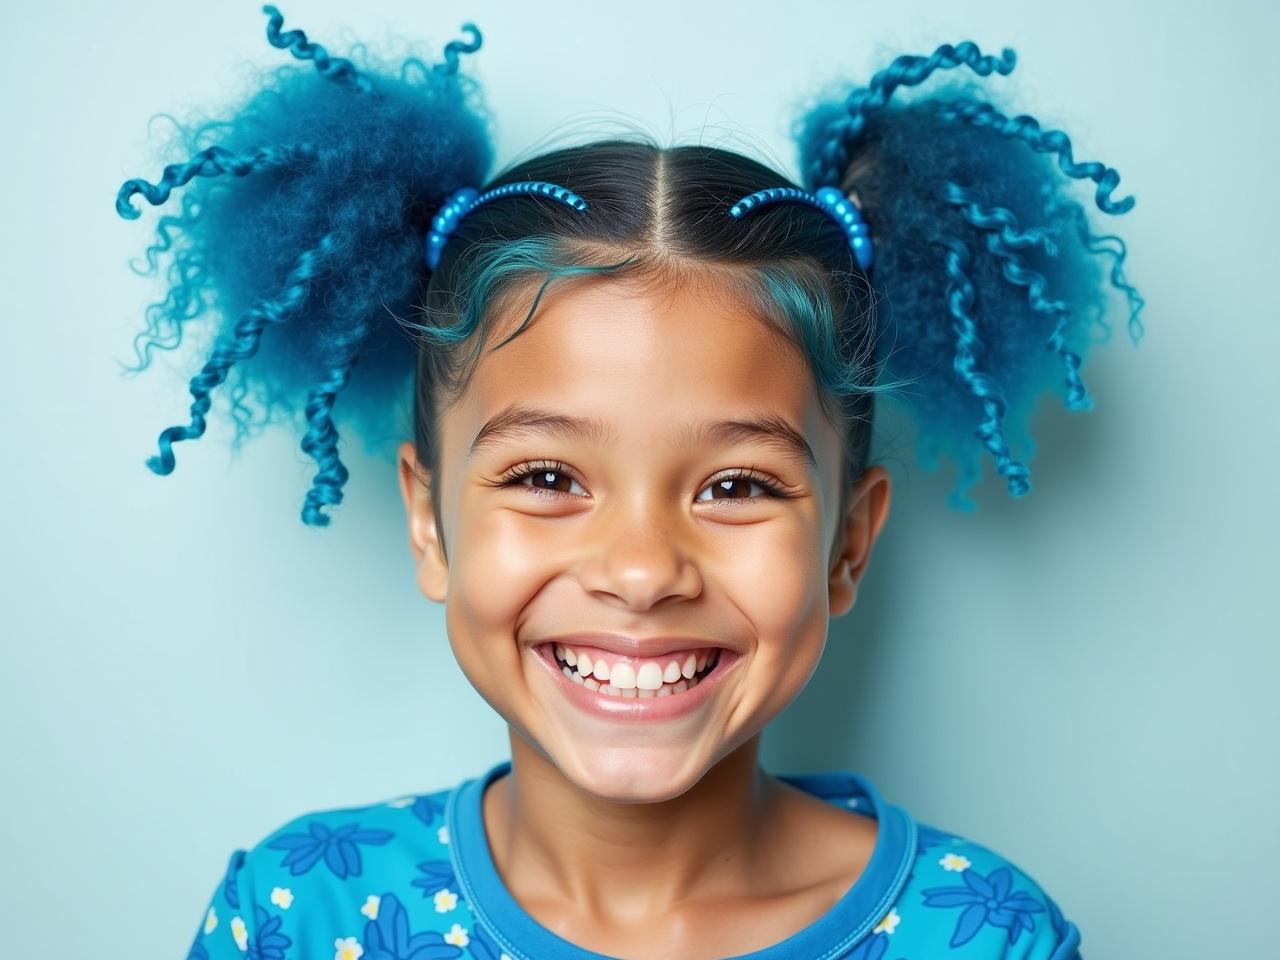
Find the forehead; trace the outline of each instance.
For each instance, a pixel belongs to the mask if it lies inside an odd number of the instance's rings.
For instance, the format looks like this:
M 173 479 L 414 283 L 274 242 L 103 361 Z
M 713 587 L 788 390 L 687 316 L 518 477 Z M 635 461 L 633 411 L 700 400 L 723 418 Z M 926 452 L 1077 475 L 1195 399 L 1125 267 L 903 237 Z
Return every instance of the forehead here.
M 594 439 L 601 444 L 678 444 L 689 438 L 689 424 L 747 415 L 775 417 L 802 436 L 820 457 L 832 431 L 821 412 L 812 375 L 798 348 L 759 317 L 726 283 L 709 280 L 689 281 L 677 287 L 660 287 L 613 278 L 583 278 L 549 290 L 524 332 L 495 351 L 490 347 L 512 332 L 528 310 L 529 297 L 516 297 L 509 316 L 501 317 L 462 397 L 446 416 L 445 440 L 464 456 L 486 422 L 514 404 L 603 421 L 604 433 Z

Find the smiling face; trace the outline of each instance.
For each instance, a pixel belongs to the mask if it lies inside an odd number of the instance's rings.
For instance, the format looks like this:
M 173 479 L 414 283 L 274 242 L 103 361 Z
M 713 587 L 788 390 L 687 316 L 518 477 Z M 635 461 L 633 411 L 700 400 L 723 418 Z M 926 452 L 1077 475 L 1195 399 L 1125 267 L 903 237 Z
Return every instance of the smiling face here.
M 484 699 L 567 778 L 599 798 L 650 803 L 681 795 L 727 754 L 756 734 L 801 691 L 819 662 L 831 617 L 849 610 L 872 543 L 888 510 L 888 475 L 872 466 L 856 487 L 848 515 L 838 518 L 841 439 L 821 411 L 812 374 L 796 347 L 742 307 L 725 286 L 709 280 L 660 291 L 619 278 L 582 278 L 550 289 L 526 330 L 497 350 L 486 349 L 460 399 L 441 413 L 439 483 L 442 531 L 437 531 L 411 442 L 401 446 L 401 477 L 421 590 L 445 605 L 449 640 L 462 670 Z M 517 410 L 597 422 L 496 429 Z M 773 426 L 773 433 L 713 425 L 727 419 Z M 838 527 L 848 534 L 834 564 L 829 550 Z M 496 328 L 490 343 L 498 343 L 523 316 Z M 688 676 L 701 664 L 706 653 L 715 655 L 711 671 Z M 645 689 L 630 689 L 629 667 Z M 567 650 L 551 641 L 574 634 Z M 439 547 L 439 532 L 448 548 L 447 565 Z

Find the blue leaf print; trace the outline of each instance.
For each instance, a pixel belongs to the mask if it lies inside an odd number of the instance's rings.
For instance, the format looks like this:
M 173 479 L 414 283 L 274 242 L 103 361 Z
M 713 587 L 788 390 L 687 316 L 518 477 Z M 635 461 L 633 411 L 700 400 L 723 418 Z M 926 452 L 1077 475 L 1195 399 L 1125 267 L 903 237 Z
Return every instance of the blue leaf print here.
M 411 808 L 412 813 L 427 826 L 431 826 L 438 816 L 442 816 L 445 808 L 445 804 L 429 795 L 417 797 Z
M 270 916 L 262 906 L 254 905 L 255 924 L 257 932 L 247 951 L 247 960 L 286 960 L 285 949 L 292 944 L 292 940 L 281 931 L 282 921 L 281 916 Z
M 380 896 L 376 920 L 368 922 L 365 927 L 362 960 L 453 960 L 462 954 L 461 948 L 445 942 L 442 934 L 436 931 L 425 931 L 415 934 L 410 933 L 407 914 L 397 897 L 391 891 Z
M 1059 940 L 1064 939 L 1064 919 L 1057 905 L 1051 898 L 1046 895 L 1046 901 L 1051 925 L 1054 932 Z
M 469 943 L 470 951 L 474 960 L 500 960 L 502 952 L 487 928 L 477 922 L 471 930 Z
M 950 941 L 952 947 L 959 947 L 971 940 L 985 924 L 1007 929 L 1009 944 L 1015 944 L 1023 929 L 1033 932 L 1036 926 L 1030 915 L 1045 909 L 1037 900 L 1025 893 L 1011 893 L 1012 877 L 1008 867 L 998 867 L 985 878 L 972 869 L 962 872 L 963 886 L 932 888 L 923 891 L 925 906 L 944 908 L 964 906 Z
M 440 890 L 447 888 L 453 889 L 456 883 L 454 871 L 450 861 L 446 860 L 423 861 L 415 867 L 425 875 L 412 880 L 411 885 L 422 888 L 424 897 L 431 897 Z
M 209 960 L 209 955 L 207 950 L 201 942 L 202 938 L 199 934 L 197 939 L 193 944 L 189 952 L 187 960 Z
M 358 844 L 383 845 L 395 836 L 391 831 L 370 829 L 361 830 L 357 823 L 346 824 L 332 831 L 321 823 L 313 821 L 309 824 L 308 833 L 285 834 L 266 844 L 269 848 L 290 851 L 281 861 L 281 866 L 288 867 L 292 875 L 298 876 L 309 871 L 322 859 L 333 874 L 339 879 L 362 875 L 362 864 Z
M 889 937 L 884 934 L 875 934 L 861 941 L 855 949 L 848 955 L 847 960 L 881 960 L 888 949 Z
M 245 850 L 236 850 L 231 857 L 226 872 L 223 887 L 223 893 L 225 901 L 234 909 L 239 909 L 240 904 L 239 900 L 236 876 L 245 859 L 246 854 Z

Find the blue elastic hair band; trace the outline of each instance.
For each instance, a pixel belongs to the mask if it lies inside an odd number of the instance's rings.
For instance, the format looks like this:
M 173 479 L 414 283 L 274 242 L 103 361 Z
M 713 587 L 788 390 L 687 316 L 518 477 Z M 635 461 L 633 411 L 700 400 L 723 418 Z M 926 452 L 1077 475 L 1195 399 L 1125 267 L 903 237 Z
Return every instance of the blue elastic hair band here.
M 873 250 L 868 228 L 855 204 L 837 188 L 825 185 L 813 193 L 796 188 L 772 188 L 758 191 L 740 199 L 729 211 L 729 215 L 739 219 L 752 209 L 774 202 L 799 202 L 813 206 L 825 213 L 843 229 L 848 239 L 848 243 L 861 269 L 865 272 L 869 270 L 873 261 Z
M 481 194 L 473 187 L 463 187 L 451 193 L 434 218 L 425 242 L 425 262 L 433 272 L 438 265 L 443 248 L 448 238 L 456 229 L 462 218 L 477 207 L 494 199 L 516 195 L 532 195 L 549 196 L 579 211 L 588 210 L 588 202 L 565 187 L 542 181 L 523 181 L 503 185 Z

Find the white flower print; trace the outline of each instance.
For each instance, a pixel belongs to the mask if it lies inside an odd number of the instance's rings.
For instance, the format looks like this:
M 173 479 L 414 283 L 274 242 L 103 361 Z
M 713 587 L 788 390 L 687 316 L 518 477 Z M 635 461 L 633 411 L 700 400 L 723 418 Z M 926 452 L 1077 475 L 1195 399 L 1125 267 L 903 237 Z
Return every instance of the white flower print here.
M 442 825 L 437 832 L 438 841 L 442 844 L 449 844 L 449 839 L 448 829 L 447 825 Z
M 364 954 L 364 949 L 355 936 L 335 939 L 335 955 L 334 960 L 358 960 Z
M 410 806 L 418 799 L 414 796 L 405 796 L 387 802 L 386 806 L 397 809 L 401 809 Z
M 364 903 L 359 912 L 371 920 L 376 920 L 380 904 L 380 896 L 370 894 Z
M 891 908 L 889 912 L 873 930 L 873 933 L 885 933 L 892 936 L 901 920 L 895 909 Z
M 458 898 L 456 894 L 446 888 L 437 892 L 434 896 L 435 910 L 440 913 L 448 912 L 456 907 Z
M 218 922 L 218 918 L 215 907 L 211 906 L 208 911 L 205 921 L 203 930 L 206 935 L 210 933 L 217 927 Z
M 270 897 L 270 901 L 283 910 L 288 910 L 293 903 L 294 897 L 290 889 L 277 886 L 273 888 Z
M 446 942 L 459 947 L 467 946 L 470 941 L 466 930 L 458 923 L 454 923 L 450 931 L 444 934 L 443 938 Z
M 948 852 L 938 862 L 945 870 L 953 872 L 961 872 L 967 869 L 972 865 L 970 860 L 966 857 L 962 855 Z
M 248 942 L 247 929 L 245 923 L 241 917 L 236 916 L 232 918 L 230 925 L 230 930 L 237 946 L 242 952 L 247 951 L 248 947 Z

